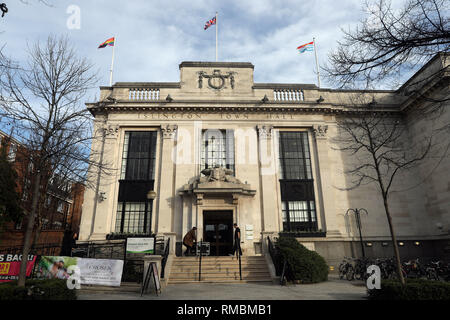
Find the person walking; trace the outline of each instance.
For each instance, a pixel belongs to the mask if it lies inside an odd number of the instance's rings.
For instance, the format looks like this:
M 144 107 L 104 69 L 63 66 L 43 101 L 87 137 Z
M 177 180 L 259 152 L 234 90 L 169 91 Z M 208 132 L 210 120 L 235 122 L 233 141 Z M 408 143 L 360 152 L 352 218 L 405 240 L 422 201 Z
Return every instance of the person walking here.
M 232 256 L 234 255 L 237 249 L 239 249 L 239 253 L 242 257 L 242 252 L 240 244 L 241 240 L 241 234 L 240 229 L 237 224 L 238 223 L 234 223 L 233 226 L 235 228 L 234 237 L 234 243 L 232 253 L 228 255 Z
M 186 248 L 185 256 L 188 256 L 191 251 L 194 244 L 194 241 L 196 241 L 196 232 L 197 228 L 195 227 L 194 227 L 184 236 L 183 240 L 183 244 L 187 247 Z

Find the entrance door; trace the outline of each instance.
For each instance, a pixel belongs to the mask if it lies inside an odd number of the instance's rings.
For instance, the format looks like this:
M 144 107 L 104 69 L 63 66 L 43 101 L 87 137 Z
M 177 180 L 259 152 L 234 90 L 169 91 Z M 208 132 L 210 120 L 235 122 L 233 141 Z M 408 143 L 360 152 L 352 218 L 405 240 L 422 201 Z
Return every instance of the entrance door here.
M 233 242 L 233 211 L 203 211 L 203 224 L 204 228 L 203 233 L 204 237 L 204 241 L 210 242 L 210 255 L 215 256 L 222 256 L 227 255 L 231 253 Z

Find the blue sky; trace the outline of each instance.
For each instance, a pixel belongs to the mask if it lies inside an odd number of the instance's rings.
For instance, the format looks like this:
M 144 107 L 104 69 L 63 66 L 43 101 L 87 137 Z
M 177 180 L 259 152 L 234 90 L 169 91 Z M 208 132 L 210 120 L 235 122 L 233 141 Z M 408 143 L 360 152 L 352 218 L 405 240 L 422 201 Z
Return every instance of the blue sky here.
M 314 52 L 299 54 L 295 47 L 316 39 L 319 61 L 322 65 L 327 60 L 327 55 L 337 44 L 342 35 L 340 28 L 354 28 L 362 16 L 362 0 L 256 0 L 219 1 L 207 0 L 131 0 L 127 1 L 107 0 L 45 0 L 53 5 L 48 7 L 35 0 L 26 0 L 28 4 L 15 0 L 6 2 L 10 11 L 0 21 L 0 43 L 5 46 L 5 53 L 19 60 L 25 59 L 27 42 L 31 44 L 38 39 L 44 40 L 50 33 L 68 36 L 79 53 L 92 61 L 99 73 L 100 85 L 108 85 L 112 48 L 97 49 L 98 45 L 112 36 L 117 37 L 115 56 L 114 81 L 163 81 L 174 82 L 179 81 L 179 64 L 183 61 L 215 61 L 215 26 L 203 30 L 205 22 L 219 12 L 219 61 L 240 61 L 253 63 L 255 67 L 255 82 L 303 83 L 316 83 Z M 80 29 L 69 29 L 66 24 L 71 16 L 67 11 L 72 4 L 80 9 Z M 322 79 L 322 86 L 327 87 L 326 83 Z

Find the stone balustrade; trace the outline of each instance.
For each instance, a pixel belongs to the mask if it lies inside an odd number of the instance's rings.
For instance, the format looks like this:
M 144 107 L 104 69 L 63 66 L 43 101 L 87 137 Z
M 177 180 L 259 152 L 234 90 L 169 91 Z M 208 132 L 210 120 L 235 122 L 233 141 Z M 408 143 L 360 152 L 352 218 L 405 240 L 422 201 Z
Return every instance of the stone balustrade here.
M 130 88 L 129 91 L 129 100 L 138 101 L 160 100 L 160 92 L 159 88 Z
M 304 95 L 303 90 L 299 89 L 276 89 L 273 91 L 274 97 L 274 101 L 304 101 Z

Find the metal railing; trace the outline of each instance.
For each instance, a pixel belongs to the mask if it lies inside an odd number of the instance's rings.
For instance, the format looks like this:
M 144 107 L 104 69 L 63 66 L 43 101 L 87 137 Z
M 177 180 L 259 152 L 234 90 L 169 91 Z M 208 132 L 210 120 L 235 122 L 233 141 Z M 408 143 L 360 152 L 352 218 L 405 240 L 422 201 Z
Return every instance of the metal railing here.
M 293 275 L 292 271 L 288 262 L 284 259 L 283 258 L 278 250 L 271 240 L 269 236 L 267 237 L 268 245 L 268 250 L 275 268 L 276 274 L 276 276 L 280 276 L 280 284 L 283 285 L 286 283 L 286 280 L 293 279 Z
M 124 265 L 122 279 L 123 282 L 142 282 L 144 267 L 144 263 L 142 259 L 130 257 L 127 258 L 126 247 L 126 240 L 112 243 L 100 243 L 90 242 L 77 245 L 76 248 L 72 249 L 72 257 L 89 258 L 112 259 L 124 260 Z M 164 277 L 165 266 L 167 261 L 170 247 L 170 238 L 168 238 L 166 244 L 164 237 L 157 237 L 155 240 L 155 254 L 159 254 L 163 255 L 161 262 L 161 277 Z
M 238 259 L 239 264 L 239 268 L 240 280 L 242 280 L 242 275 L 241 258 L 241 252 L 240 239 L 238 239 L 236 247 L 236 252 Z
M 62 249 L 62 245 L 58 243 L 50 243 L 48 244 L 38 244 L 31 247 L 30 250 L 29 254 L 34 255 L 45 255 L 49 256 L 60 255 L 61 249 Z M 23 245 L 19 245 L 21 246 L 1 246 L 0 249 L 0 254 L 22 254 L 23 250 Z
M 165 267 L 167 262 L 168 257 L 170 249 L 170 237 L 169 239 L 168 237 L 167 242 L 165 245 L 164 251 L 161 263 L 161 278 L 164 278 Z
M 199 258 L 199 274 L 198 281 L 201 281 L 201 264 L 203 251 L 202 248 L 203 250 L 202 241 L 203 243 L 202 238 L 200 242 Z
M 276 274 L 278 276 L 280 276 L 282 271 L 282 267 L 283 263 L 282 264 L 281 259 L 277 250 L 276 249 L 269 236 L 267 237 L 268 245 L 268 250 L 273 263 L 275 268 Z
M 125 239 L 124 241 L 113 243 L 103 243 L 101 244 L 93 242 L 90 242 L 77 245 L 74 249 L 73 247 L 71 256 L 75 257 L 86 258 L 92 258 L 115 259 L 124 259 L 126 251 L 125 244 Z

